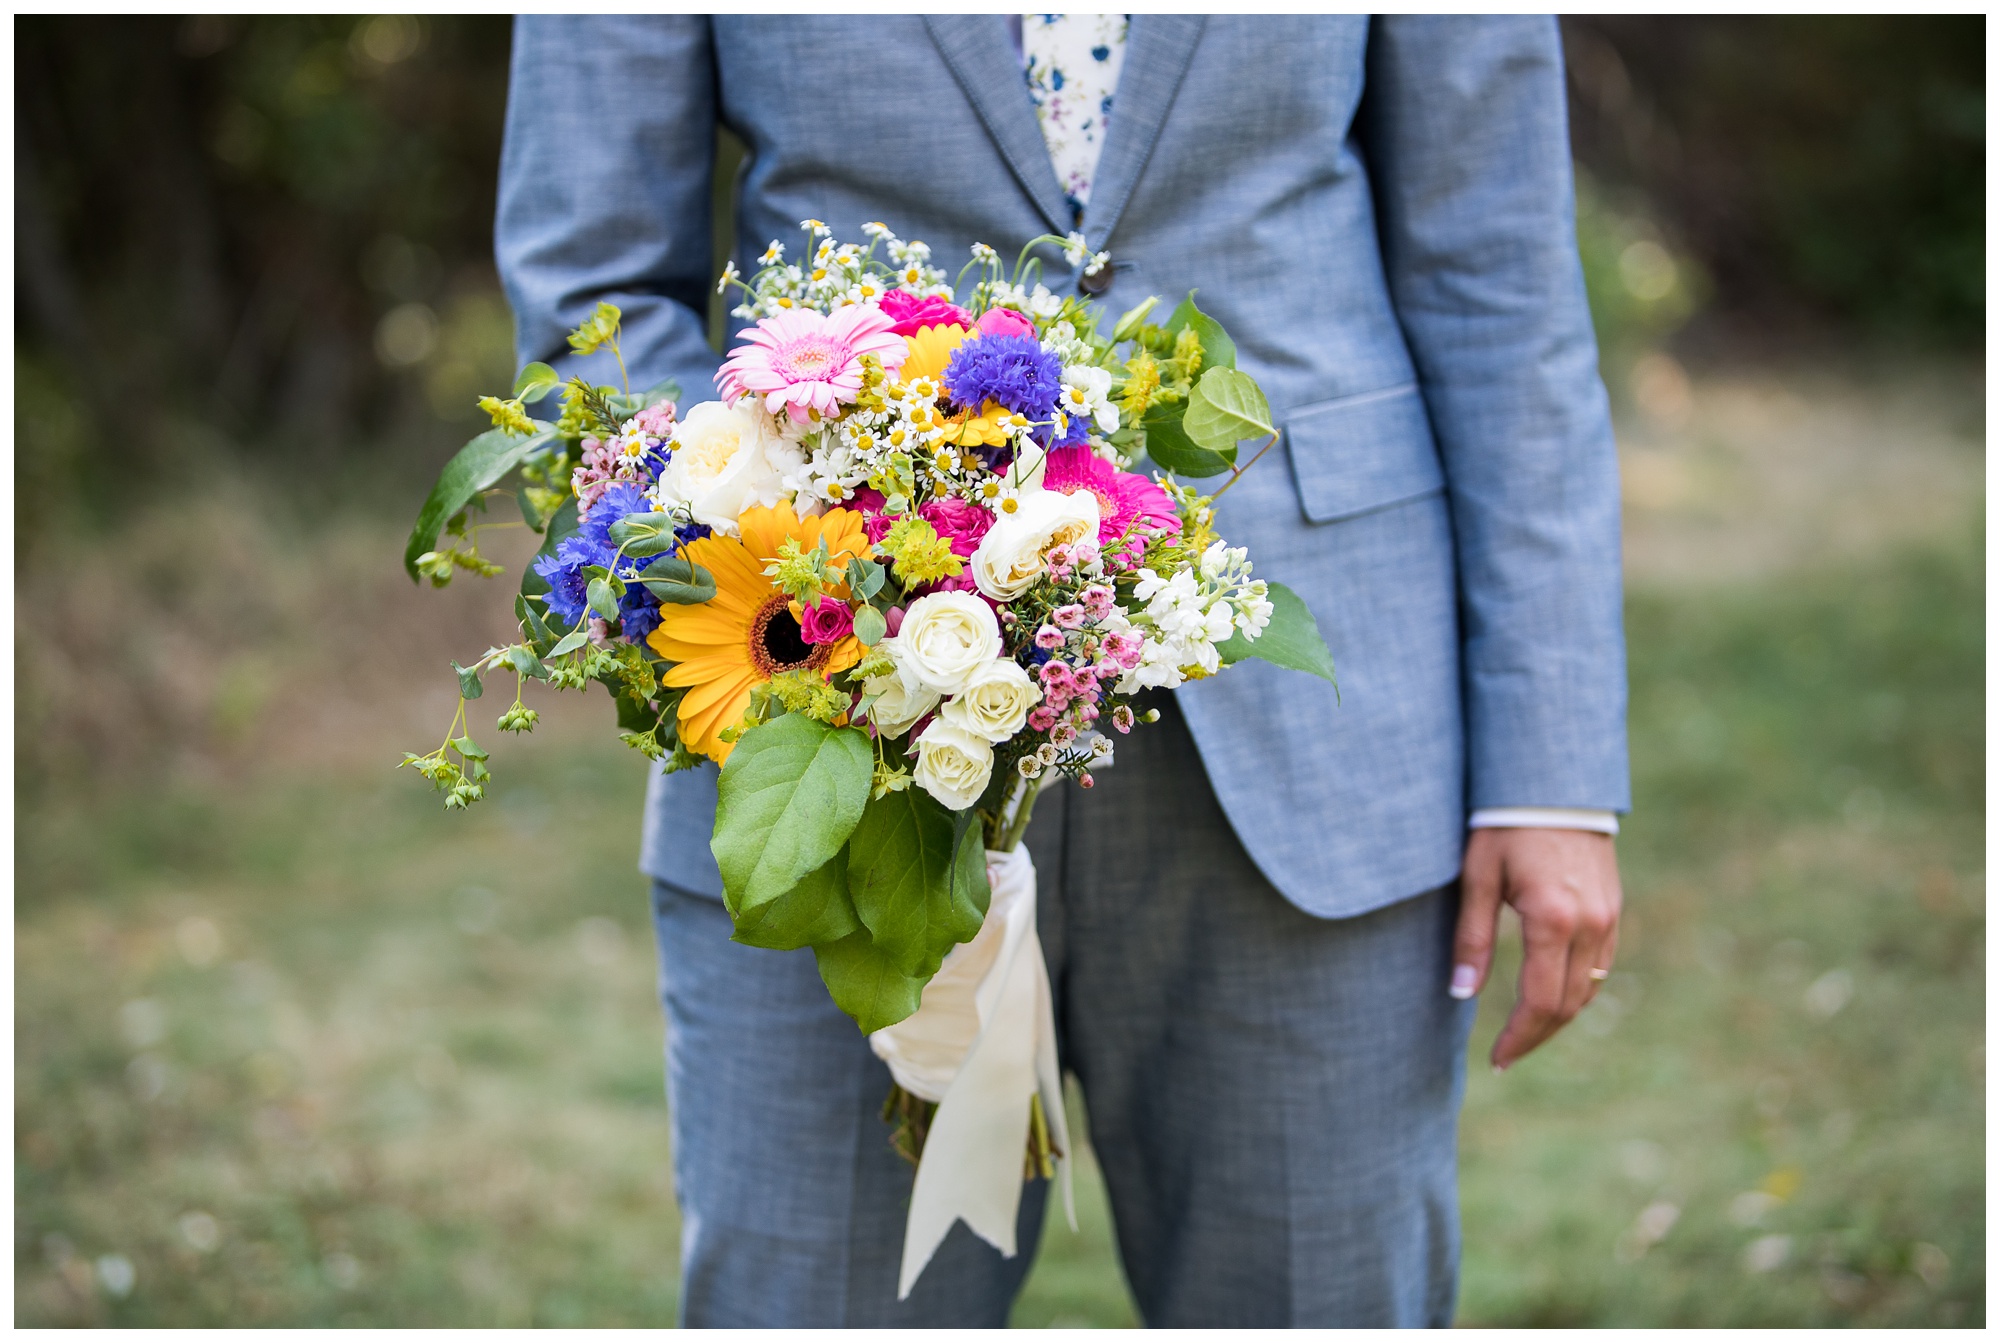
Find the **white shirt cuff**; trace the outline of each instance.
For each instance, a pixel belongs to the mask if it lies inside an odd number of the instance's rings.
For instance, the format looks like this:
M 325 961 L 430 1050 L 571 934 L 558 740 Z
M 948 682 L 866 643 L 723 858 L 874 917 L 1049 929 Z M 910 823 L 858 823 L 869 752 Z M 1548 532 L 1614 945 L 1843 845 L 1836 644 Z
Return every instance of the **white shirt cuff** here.
M 1614 836 L 1619 833 L 1619 820 L 1614 812 L 1603 810 L 1532 807 L 1479 808 L 1472 813 L 1467 823 L 1468 829 L 1491 828 L 1554 828 L 1592 831 Z

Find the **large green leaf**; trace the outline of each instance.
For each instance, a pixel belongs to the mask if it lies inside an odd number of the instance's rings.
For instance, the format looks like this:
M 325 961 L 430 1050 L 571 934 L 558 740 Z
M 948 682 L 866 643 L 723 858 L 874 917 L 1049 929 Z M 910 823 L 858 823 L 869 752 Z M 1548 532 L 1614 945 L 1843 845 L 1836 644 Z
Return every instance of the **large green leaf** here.
M 630 558 L 643 558 L 663 554 L 673 549 L 677 542 L 674 525 L 670 516 L 664 513 L 648 512 L 623 516 L 609 528 L 610 539 Z
M 776 950 L 790 950 L 838 941 L 862 928 L 847 891 L 847 849 L 842 849 L 834 858 L 811 873 L 788 892 L 736 918 L 732 940 L 747 945 Z
M 1194 301 L 1196 291 L 1191 290 L 1169 319 L 1164 329 L 1170 335 L 1177 335 L 1183 328 L 1192 327 L 1203 347 L 1203 370 L 1217 367 L 1234 368 L 1236 351 L 1233 341 L 1226 333 L 1220 324 L 1197 308 Z
M 663 556 L 638 574 L 634 580 L 644 586 L 662 602 L 676 604 L 698 604 L 712 599 L 716 593 L 715 579 L 707 570 L 687 560 Z
M 1231 468 L 1236 450 L 1234 442 L 1229 445 L 1226 454 L 1212 451 L 1193 442 L 1183 430 L 1181 417 L 1185 407 L 1175 405 L 1150 408 L 1141 422 L 1146 436 L 1146 455 L 1160 468 L 1186 478 L 1202 478 L 1216 475 Z
M 555 370 L 545 363 L 531 362 L 521 370 L 514 385 L 513 397 L 531 405 L 562 385 L 563 379 Z
M 813 946 L 820 974 L 837 1006 L 853 1018 L 864 1033 L 871 1033 L 904 1020 L 917 1010 L 927 979 L 902 974 L 864 929 L 838 941 Z
M 1232 368 L 1211 368 L 1204 372 L 1190 396 L 1181 426 L 1184 433 L 1197 444 L 1218 452 L 1233 451 L 1239 440 L 1275 434 L 1268 403 L 1253 378 Z
M 960 820 L 920 789 L 908 788 L 871 800 L 849 842 L 848 886 L 855 910 L 879 949 L 901 973 L 927 980 L 953 946 L 976 935 L 983 920 L 982 892 L 960 871 L 957 856 L 962 830 Z
M 523 438 L 496 427 L 468 442 L 444 468 L 422 508 L 406 547 L 405 568 L 414 581 L 419 578 L 415 560 L 436 547 L 437 539 L 445 523 L 479 493 L 497 483 L 529 453 L 551 439 L 554 434 L 554 427 L 536 420 L 537 433 Z
M 1273 664 L 1318 676 L 1337 686 L 1333 657 L 1308 607 L 1295 592 L 1281 584 L 1270 583 L 1267 595 L 1274 609 L 1268 626 L 1255 641 L 1246 640 L 1240 632 L 1217 646 L 1222 663 L 1227 664 L 1254 657 Z
M 802 879 L 835 857 L 862 819 L 873 769 L 873 755 L 867 736 L 855 728 L 834 728 L 798 714 L 787 714 L 743 734 L 720 774 L 717 813 L 711 848 L 722 875 L 728 909 L 738 919 L 793 889 Z

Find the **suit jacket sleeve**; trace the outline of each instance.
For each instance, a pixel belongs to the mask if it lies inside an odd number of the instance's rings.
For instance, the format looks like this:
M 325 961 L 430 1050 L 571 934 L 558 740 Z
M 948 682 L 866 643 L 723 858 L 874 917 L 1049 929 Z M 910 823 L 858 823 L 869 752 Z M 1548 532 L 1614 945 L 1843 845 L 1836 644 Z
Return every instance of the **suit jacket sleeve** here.
M 604 300 L 623 311 L 621 348 L 636 391 L 672 376 L 680 383 L 683 401 L 704 398 L 718 360 L 706 344 L 706 308 L 711 269 L 711 193 L 716 127 L 714 61 L 706 17 L 526 16 L 516 20 L 495 229 L 495 259 L 516 319 L 519 360 L 542 360 L 600 383 L 616 382 L 615 365 L 602 353 L 571 368 L 565 335 Z
M 1629 807 L 1617 459 L 1577 253 L 1560 39 L 1553 19 L 1397 17 L 1373 21 L 1359 131 L 1370 169 L 1389 288 L 1414 360 L 1445 470 L 1457 549 L 1469 807 L 1540 806 L 1625 810 Z

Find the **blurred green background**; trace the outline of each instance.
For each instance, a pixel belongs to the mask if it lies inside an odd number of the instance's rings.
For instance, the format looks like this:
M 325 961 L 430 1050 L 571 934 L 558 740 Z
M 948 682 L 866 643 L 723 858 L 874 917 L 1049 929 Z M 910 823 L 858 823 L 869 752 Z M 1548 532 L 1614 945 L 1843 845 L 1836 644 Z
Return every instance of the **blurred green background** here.
M 678 1241 L 644 883 L 634 869 L 643 762 L 611 741 L 606 705 L 545 697 L 543 727 L 506 751 L 487 806 L 449 819 L 392 761 L 436 734 L 453 704 L 444 663 L 505 633 L 500 589 L 414 590 L 399 570 L 400 534 L 438 465 L 473 428 L 472 397 L 510 379 L 510 328 L 489 255 L 509 27 L 490 18 L 36 18 L 16 20 L 16 1322 L 22 1324 L 661 1324 L 673 1319 Z M 1465 1324 L 1984 1324 L 1984 19 L 1850 18 L 1599 18 L 1566 22 L 1582 251 L 1618 419 L 1625 482 L 1635 808 L 1621 843 L 1629 902 L 1618 978 L 1573 1029 L 1502 1079 L 1474 1066 L 1463 1124 Z M 1131 1324 L 1099 1185 L 1085 1178 L 1082 1237 L 1052 1224 L 1016 1322 Z M 1509 1000 L 1504 973 L 1483 1006 L 1475 1066 Z

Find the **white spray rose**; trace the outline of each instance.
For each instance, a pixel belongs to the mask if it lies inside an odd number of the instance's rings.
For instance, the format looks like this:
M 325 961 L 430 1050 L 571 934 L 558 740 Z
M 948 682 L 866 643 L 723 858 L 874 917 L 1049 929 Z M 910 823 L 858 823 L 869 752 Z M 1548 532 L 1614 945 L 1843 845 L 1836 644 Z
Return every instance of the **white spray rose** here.
M 979 669 L 960 693 L 945 704 L 940 715 L 945 721 L 994 743 L 1008 739 L 1024 726 L 1028 713 L 1043 697 L 1042 692 L 1021 666 L 1010 659 L 999 659 Z
M 674 434 L 675 450 L 661 475 L 658 497 L 668 509 L 685 504 L 693 520 L 707 525 L 720 534 L 735 536 L 739 514 L 754 506 L 774 506 L 784 494 L 781 464 L 802 454 L 779 436 L 767 415 L 749 405 L 727 406 L 719 402 L 705 402 L 691 408 Z
M 971 807 L 985 791 L 993 766 L 992 746 L 980 737 L 940 718 L 929 725 L 915 743 L 919 759 L 914 771 L 914 781 L 947 809 L 956 811 Z
M 1043 489 L 1021 494 L 1015 512 L 1000 511 L 971 558 L 971 571 L 978 589 L 998 602 L 1010 602 L 1037 581 L 1045 570 L 1044 552 L 1059 544 L 1069 544 L 1081 539 L 1096 540 L 1100 514 L 1096 494 L 1082 490 L 1070 495 Z
M 910 668 L 904 656 L 900 639 L 890 638 L 882 641 L 881 648 L 896 663 L 896 671 L 886 675 L 863 680 L 863 694 L 876 697 L 868 712 L 869 719 L 880 733 L 891 738 L 900 736 L 939 704 L 940 693 L 924 685 Z
M 1001 655 L 1001 640 L 998 622 L 990 606 L 969 592 L 938 592 L 920 598 L 908 608 L 898 632 L 899 659 L 921 684 L 946 696 L 961 693 L 980 668 Z

